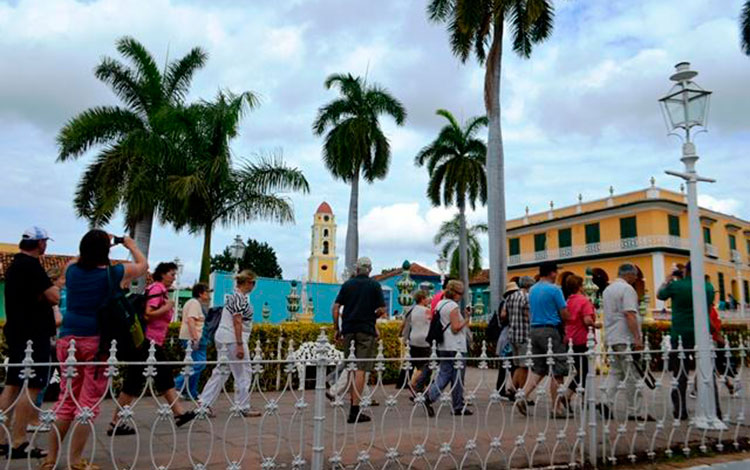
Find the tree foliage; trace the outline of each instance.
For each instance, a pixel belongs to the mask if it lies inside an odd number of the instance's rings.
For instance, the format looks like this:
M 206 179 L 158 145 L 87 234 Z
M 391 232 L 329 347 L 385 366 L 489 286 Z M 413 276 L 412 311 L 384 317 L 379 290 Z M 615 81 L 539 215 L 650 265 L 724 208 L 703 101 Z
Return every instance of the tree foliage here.
M 275 250 L 265 242 L 260 242 L 249 238 L 246 243 L 246 248 L 243 256 L 239 262 L 239 269 L 250 269 L 261 277 L 282 279 L 282 270 L 278 263 Z M 226 247 L 222 253 L 212 256 L 210 261 L 211 271 L 219 271 L 232 272 L 234 269 L 235 261 L 230 252 L 230 248 Z

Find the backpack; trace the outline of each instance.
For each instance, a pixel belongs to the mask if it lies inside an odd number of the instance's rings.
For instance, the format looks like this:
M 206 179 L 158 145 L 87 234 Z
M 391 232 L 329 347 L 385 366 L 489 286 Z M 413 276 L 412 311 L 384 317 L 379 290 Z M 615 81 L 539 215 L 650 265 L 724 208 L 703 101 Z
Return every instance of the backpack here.
M 100 339 L 98 355 L 102 357 L 108 357 L 112 339 L 117 341 L 117 358 L 127 360 L 136 356 L 137 352 L 146 344 L 144 329 L 138 314 L 120 286 L 116 284 L 112 278 L 111 268 L 107 267 L 108 292 L 102 304 L 97 310 L 97 316 Z
M 443 307 L 437 309 L 430 322 L 428 333 L 426 337 L 426 340 L 431 347 L 434 341 L 437 345 L 444 343 L 444 333 L 450 325 L 450 321 L 445 327 L 442 326 L 441 319 L 441 310 L 445 305 L 444 303 Z
M 147 286 L 144 293 L 132 293 L 127 296 L 127 300 L 131 305 L 133 311 L 137 316 L 140 322 L 142 328 L 145 334 L 147 327 L 146 310 L 147 304 L 150 299 L 162 296 L 164 294 L 159 294 L 149 295 L 149 286 Z
M 215 333 L 218 328 L 222 316 L 223 308 L 222 306 L 209 308 L 205 316 L 202 336 L 201 341 L 207 344 L 214 340 Z
M 500 319 L 500 313 L 504 305 L 504 301 L 501 301 L 500 307 L 492 316 L 487 326 L 485 334 L 485 339 L 489 342 L 497 342 L 505 325 L 503 325 Z

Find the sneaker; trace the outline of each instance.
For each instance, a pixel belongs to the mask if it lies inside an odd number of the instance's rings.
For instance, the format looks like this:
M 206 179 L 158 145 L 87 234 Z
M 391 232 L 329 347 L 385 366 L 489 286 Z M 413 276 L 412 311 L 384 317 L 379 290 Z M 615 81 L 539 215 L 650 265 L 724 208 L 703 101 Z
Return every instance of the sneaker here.
M 36 432 L 43 433 L 50 432 L 52 427 L 48 424 L 41 423 L 39 424 L 31 424 L 27 425 L 26 430 L 28 433 L 32 433 Z
M 363 423 L 369 422 L 373 419 L 369 416 L 360 412 L 356 415 L 352 415 L 350 414 L 347 421 L 348 424 Z
M 467 408 L 462 408 L 464 409 L 454 410 L 452 415 L 457 416 L 470 416 L 474 414 L 472 411 Z
M 188 423 L 194 419 L 196 415 L 194 411 L 190 411 L 184 412 L 184 413 L 174 418 L 176 427 L 180 427 Z
M 48 453 L 45 450 L 37 448 L 29 448 L 29 442 L 26 442 L 10 450 L 9 459 L 26 459 L 31 458 L 38 459 L 46 457 Z
M 131 426 L 127 424 L 121 424 L 115 428 L 116 424 L 111 422 L 108 430 L 107 431 L 107 436 L 121 436 L 132 435 L 136 434 L 136 430 Z
M 688 397 L 692 399 L 696 399 L 696 393 L 694 391 L 691 391 L 688 393 Z
M 645 417 L 641 415 L 631 415 L 626 418 L 630 421 L 645 422 L 655 422 L 656 420 L 655 418 L 648 414 Z

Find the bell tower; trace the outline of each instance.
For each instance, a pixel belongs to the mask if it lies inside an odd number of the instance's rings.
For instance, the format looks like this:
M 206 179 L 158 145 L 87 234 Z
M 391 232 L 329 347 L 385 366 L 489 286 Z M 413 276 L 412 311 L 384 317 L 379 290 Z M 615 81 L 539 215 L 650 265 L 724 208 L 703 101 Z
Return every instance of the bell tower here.
M 311 255 L 308 260 L 308 278 L 310 282 L 333 283 L 337 283 L 337 275 L 336 236 L 336 227 L 335 218 L 329 203 L 322 202 L 314 215 L 311 238 Z

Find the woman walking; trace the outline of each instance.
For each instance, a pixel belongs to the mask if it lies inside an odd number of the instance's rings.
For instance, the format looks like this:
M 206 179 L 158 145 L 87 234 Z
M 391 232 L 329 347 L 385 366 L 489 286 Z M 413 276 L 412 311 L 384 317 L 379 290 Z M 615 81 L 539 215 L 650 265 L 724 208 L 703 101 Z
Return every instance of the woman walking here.
M 470 318 L 468 311 L 461 315 L 459 303 L 464 293 L 464 286 L 461 281 L 453 280 L 448 283 L 444 298 L 438 303 L 434 314 L 439 316 L 441 325 L 443 329 L 444 341 L 438 345 L 437 355 L 441 360 L 437 379 L 433 383 L 427 392 L 426 403 L 428 414 L 433 417 L 434 411 L 431 406 L 439 397 L 445 387 L 450 384 L 451 388 L 453 415 L 473 415 L 471 411 L 465 407 L 463 393 L 465 370 L 465 361 L 455 361 L 456 353 L 460 352 L 464 357 L 467 353 L 467 343 Z
M 63 364 L 67 360 L 69 347 L 75 342 L 75 358 L 77 362 L 91 362 L 104 359 L 96 357 L 99 350 L 99 326 L 98 311 L 105 302 L 113 286 L 124 286 L 147 272 L 148 266 L 146 259 L 130 237 L 124 237 L 123 244 L 131 254 L 133 262 L 112 266 L 109 259 L 111 236 L 104 231 L 95 229 L 88 232 L 81 240 L 79 258 L 68 266 L 65 272 L 66 286 L 66 309 L 56 346 L 57 360 Z M 104 373 L 106 365 L 89 365 L 75 366 L 75 376 L 69 379 L 66 373 L 66 366 L 62 365 L 60 392 L 56 406 L 56 426 L 59 432 L 59 442 L 63 442 L 73 422 L 85 407 L 93 413 L 92 420 L 98 415 L 100 401 L 107 391 L 108 380 Z M 74 470 L 98 470 L 99 466 L 88 462 L 81 457 L 91 430 L 89 424 L 80 424 L 74 430 L 70 444 L 70 467 Z M 56 466 L 59 450 L 57 433 L 50 433 L 50 452 L 41 469 L 52 469 Z
M 426 291 L 420 289 L 414 294 L 415 305 L 410 312 L 409 352 L 412 359 L 412 364 L 416 371 L 411 377 L 410 386 L 411 393 L 419 393 L 423 392 L 431 377 L 431 370 L 427 367 L 428 363 L 427 359 L 430 357 L 431 349 L 426 339 L 432 317 L 430 309 L 430 299 Z
M 588 358 L 582 354 L 588 351 L 587 341 L 589 329 L 595 327 L 596 316 L 594 307 L 587 297 L 582 292 L 583 279 L 579 275 L 571 274 L 566 279 L 566 289 L 570 294 L 567 300 L 567 306 L 570 316 L 565 324 L 566 342 L 572 341 L 573 352 L 576 353 L 576 374 L 569 384 L 565 397 L 569 400 L 579 387 L 585 387 L 585 382 L 588 371 Z
M 228 297 L 222 310 L 220 322 L 215 334 L 215 341 L 217 352 L 226 348 L 229 360 L 242 362 L 231 362 L 229 366 L 234 380 L 235 387 L 234 404 L 240 406 L 245 417 L 259 417 L 261 413 L 250 408 L 251 366 L 247 361 L 250 357 L 248 345 L 249 338 L 252 330 L 253 310 L 248 298 L 256 283 L 256 274 L 250 270 L 243 270 L 236 277 L 236 288 L 234 293 Z M 218 366 L 213 369 L 212 374 L 201 393 L 199 401 L 202 405 L 210 408 L 218 397 L 228 377 Z

